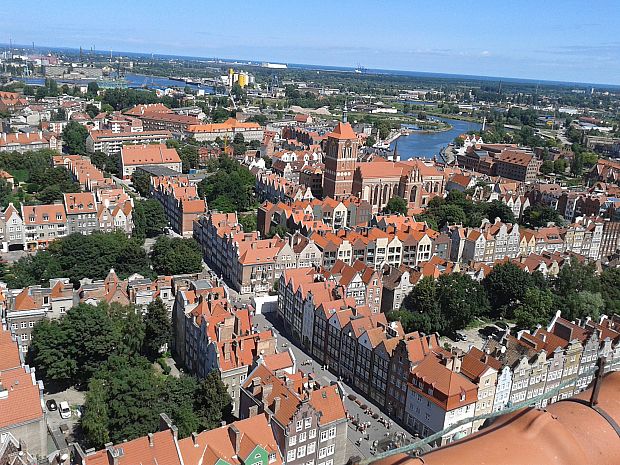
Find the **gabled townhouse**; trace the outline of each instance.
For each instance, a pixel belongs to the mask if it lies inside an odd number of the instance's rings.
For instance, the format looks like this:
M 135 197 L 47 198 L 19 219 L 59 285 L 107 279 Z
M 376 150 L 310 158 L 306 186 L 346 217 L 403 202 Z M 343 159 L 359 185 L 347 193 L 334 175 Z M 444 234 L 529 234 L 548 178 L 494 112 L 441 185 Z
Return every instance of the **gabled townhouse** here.
M 272 331 L 257 332 L 252 323 L 252 307 L 238 308 L 231 306 L 225 298 L 218 298 L 220 293 L 212 292 L 205 295 L 192 296 L 181 291 L 173 310 L 173 316 L 175 335 L 175 349 L 179 360 L 189 372 L 203 379 L 212 371 L 217 370 L 231 397 L 234 415 L 239 415 L 239 388 L 258 358 L 276 353 L 276 340 Z M 194 303 L 184 302 L 185 297 L 193 298 Z
M 422 437 L 426 437 L 438 432 L 453 424 L 473 418 L 478 398 L 478 387 L 461 373 L 462 359 L 462 354 L 457 351 L 449 354 L 443 354 L 439 357 L 432 354 L 427 356 L 411 370 L 408 383 L 405 417 L 405 423 L 409 429 Z M 472 422 L 466 422 L 435 442 L 437 444 L 447 444 L 472 432 Z
M 331 269 L 323 269 L 322 271 L 326 279 L 334 281 L 341 292 L 342 296 L 348 298 L 353 298 L 358 306 L 367 305 L 373 313 L 378 313 L 381 309 L 381 301 L 383 285 L 380 275 L 376 270 L 366 265 L 361 260 L 356 260 L 351 266 L 340 260 L 337 260 L 334 264 Z
M 308 376 L 300 372 L 278 376 L 268 370 L 265 366 L 259 365 L 249 375 L 242 387 L 240 418 L 251 418 L 264 413 L 268 415 L 270 425 L 286 465 L 304 465 L 310 463 L 329 465 L 346 463 L 347 428 L 347 419 L 341 393 L 337 385 L 321 387 Z
M 18 211 L 11 202 L 5 210 L 0 216 L 0 234 L 2 238 L 2 251 L 7 252 L 10 250 L 23 250 L 25 245 L 25 229 L 23 220 Z
M 393 351 L 388 372 L 388 378 L 385 408 L 388 414 L 397 421 L 402 424 L 406 424 L 405 419 L 405 415 L 408 393 L 408 384 L 410 380 L 410 374 L 413 368 L 423 361 L 427 355 L 440 352 L 443 350 L 440 346 L 437 334 L 423 335 L 417 332 L 412 332 L 401 338 Z
M 84 451 L 78 443 L 72 443 L 72 465 L 127 465 L 144 464 L 187 465 L 191 464 L 212 465 L 280 465 L 284 463 L 272 430 L 265 415 L 258 415 L 210 430 L 192 434 L 180 440 L 177 428 L 163 412 L 160 416 L 160 430 L 118 445 L 107 444 L 104 449 L 97 451 L 91 449 Z
M 460 372 L 478 387 L 477 392 L 477 400 L 474 412 L 474 417 L 487 414 L 493 412 L 494 399 L 497 383 L 499 361 L 475 347 L 471 347 L 469 351 L 464 354 L 461 363 Z M 478 431 L 484 422 L 484 420 L 475 420 L 472 424 L 472 432 Z

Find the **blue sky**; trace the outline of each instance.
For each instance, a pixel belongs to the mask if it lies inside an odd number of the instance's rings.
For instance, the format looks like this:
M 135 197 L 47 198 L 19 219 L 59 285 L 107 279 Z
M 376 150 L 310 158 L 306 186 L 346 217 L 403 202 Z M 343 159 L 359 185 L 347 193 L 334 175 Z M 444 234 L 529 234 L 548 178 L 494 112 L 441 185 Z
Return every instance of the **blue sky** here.
M 144 52 L 342 66 L 355 66 L 359 63 L 368 68 L 375 68 L 587 82 L 620 84 L 620 1 L 527 0 L 513 1 L 394 0 L 278 1 L 263 0 L 247 1 L 142 0 L 56 1 L 46 2 L 19 0 L 9 0 L 3 5 L 0 17 L 0 42 L 61 46 Z

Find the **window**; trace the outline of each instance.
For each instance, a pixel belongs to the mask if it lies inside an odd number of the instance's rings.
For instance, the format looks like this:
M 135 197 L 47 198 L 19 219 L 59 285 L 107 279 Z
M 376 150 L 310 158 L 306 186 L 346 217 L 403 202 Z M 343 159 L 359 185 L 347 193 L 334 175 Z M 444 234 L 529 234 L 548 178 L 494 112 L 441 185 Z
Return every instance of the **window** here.
M 333 465 L 333 459 L 330 459 L 326 461 L 325 464 L 326 465 Z
M 294 435 L 289 438 L 289 446 L 295 446 L 297 442 L 297 438 L 296 435 Z
M 307 464 L 304 465 L 314 465 L 314 460 L 311 460 L 305 463 Z
M 61 314 L 66 313 L 66 309 L 63 305 L 61 308 L 60 306 L 60 312 Z
M 271 452 L 270 454 L 269 452 L 268 459 L 269 463 L 273 463 L 276 459 L 276 454 L 275 452 Z
M 23 341 L 27 341 L 28 339 L 28 335 L 26 334 L 22 334 L 21 336 L 21 340 Z
M 11 326 L 12 329 L 17 329 L 18 327 L 19 326 L 15 323 L 12 323 Z
M 306 454 L 306 446 L 304 445 L 302 446 L 300 446 L 297 450 L 297 458 L 300 458 L 305 456 Z
M 312 423 L 312 418 L 305 418 L 304 423 L 306 424 L 304 425 L 306 429 L 311 427 Z
M 302 430 L 303 422 L 302 420 L 298 420 L 296 423 L 296 431 L 298 432 Z
M 298 439 L 299 443 L 307 441 L 306 440 L 307 432 L 301 432 L 298 437 Z
M 319 459 L 325 458 L 327 455 L 327 448 L 320 448 L 318 454 Z
M 320 434 L 320 441 L 323 442 L 327 440 L 328 438 L 328 431 L 322 431 Z
M 329 434 L 329 438 L 332 439 L 336 437 L 336 427 L 332 427 L 328 432 Z
M 295 460 L 296 458 L 296 450 L 294 449 L 287 452 L 287 461 L 289 461 L 290 462 Z
M 307 455 L 314 454 L 316 450 L 316 443 L 314 442 L 307 444 Z
M 316 438 L 317 430 L 315 429 L 313 429 L 309 431 L 308 434 L 309 439 L 313 439 Z
M 327 447 L 327 455 L 333 455 L 335 450 L 335 446 L 336 445 L 332 444 Z
M 21 322 L 21 328 L 23 329 L 27 328 L 27 322 Z
M 34 327 L 34 322 L 32 321 L 29 322 L 29 327 L 32 328 Z

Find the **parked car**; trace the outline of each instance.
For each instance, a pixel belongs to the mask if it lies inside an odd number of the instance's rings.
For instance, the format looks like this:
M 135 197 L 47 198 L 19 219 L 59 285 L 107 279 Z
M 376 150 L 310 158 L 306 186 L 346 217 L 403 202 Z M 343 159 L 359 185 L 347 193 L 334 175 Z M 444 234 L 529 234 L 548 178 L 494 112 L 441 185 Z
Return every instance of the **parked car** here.
M 455 336 L 457 341 L 467 341 L 468 338 L 466 334 L 459 332 L 457 332 Z
M 46 406 L 48 410 L 48 411 L 53 412 L 51 411 L 56 411 L 58 408 L 56 401 L 54 399 L 50 399 L 46 402 Z
M 61 401 L 59 407 L 59 411 L 61 418 L 66 419 L 70 418 L 72 413 L 69 405 L 67 401 Z

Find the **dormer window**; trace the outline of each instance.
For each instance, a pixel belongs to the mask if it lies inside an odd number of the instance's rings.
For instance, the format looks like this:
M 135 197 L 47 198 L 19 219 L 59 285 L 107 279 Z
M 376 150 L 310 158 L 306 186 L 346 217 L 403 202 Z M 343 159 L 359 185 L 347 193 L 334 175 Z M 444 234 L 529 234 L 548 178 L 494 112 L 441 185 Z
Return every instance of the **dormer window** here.
M 34 222 L 35 220 L 35 216 L 29 216 L 29 221 Z
M 49 221 L 49 215 L 45 214 L 43 216 L 43 221 Z
M 57 220 L 61 220 L 62 218 L 61 214 L 56 214 L 56 218 Z

